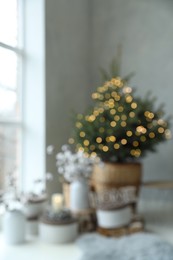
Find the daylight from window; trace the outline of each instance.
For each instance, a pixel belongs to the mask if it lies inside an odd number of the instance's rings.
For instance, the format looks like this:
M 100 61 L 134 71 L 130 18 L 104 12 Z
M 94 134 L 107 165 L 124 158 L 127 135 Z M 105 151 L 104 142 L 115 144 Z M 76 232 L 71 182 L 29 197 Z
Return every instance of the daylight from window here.
M 6 176 L 12 172 L 17 171 L 19 163 L 19 153 L 21 128 L 17 124 L 20 120 L 20 116 L 21 112 L 19 106 L 20 89 L 19 86 L 21 74 L 19 73 L 20 69 L 19 64 L 21 64 L 20 59 L 21 61 L 19 46 L 18 47 L 19 29 L 18 23 L 19 19 L 19 15 L 18 0 L 0 0 L 0 189 L 4 186 Z

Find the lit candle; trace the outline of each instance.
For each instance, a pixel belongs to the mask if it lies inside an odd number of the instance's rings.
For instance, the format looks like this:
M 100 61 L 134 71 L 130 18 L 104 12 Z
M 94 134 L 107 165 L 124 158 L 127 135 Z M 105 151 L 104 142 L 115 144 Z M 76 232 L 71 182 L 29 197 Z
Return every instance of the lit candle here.
M 63 195 L 60 193 L 56 193 L 52 195 L 51 201 L 52 207 L 54 211 L 58 211 L 62 209 L 63 208 L 63 204 L 64 200 Z

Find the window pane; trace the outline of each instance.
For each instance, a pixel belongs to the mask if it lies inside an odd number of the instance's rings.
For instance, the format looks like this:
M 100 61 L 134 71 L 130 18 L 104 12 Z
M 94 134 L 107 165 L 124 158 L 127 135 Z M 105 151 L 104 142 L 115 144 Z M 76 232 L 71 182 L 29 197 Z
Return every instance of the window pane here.
M 19 105 L 18 94 L 19 92 L 17 88 L 18 82 L 18 59 L 19 59 L 16 53 L 10 50 L 0 47 L 0 72 L 1 70 L 0 77 L 0 119 L 3 119 L 2 118 L 7 120 L 12 119 L 19 117 Z
M 14 52 L 9 50 L 2 47 L 0 47 L 0 85 L 1 85 L 15 89 L 16 88 L 17 80 L 17 69 L 18 61 L 17 54 Z
M 14 175 L 18 175 L 19 171 L 20 161 L 20 138 L 21 130 L 14 127 L 8 126 L 0 126 L 0 189 L 4 188 L 5 184 L 7 180 L 5 179 L 12 173 L 14 177 Z
M 17 118 L 18 116 L 18 111 L 19 111 L 18 107 L 17 96 L 16 92 L 0 88 L 0 119 L 6 120 L 13 119 Z
M 17 21 L 17 0 L 0 0 L 0 42 L 2 42 L 12 46 L 16 46 L 17 44 L 17 26 L 18 28 Z

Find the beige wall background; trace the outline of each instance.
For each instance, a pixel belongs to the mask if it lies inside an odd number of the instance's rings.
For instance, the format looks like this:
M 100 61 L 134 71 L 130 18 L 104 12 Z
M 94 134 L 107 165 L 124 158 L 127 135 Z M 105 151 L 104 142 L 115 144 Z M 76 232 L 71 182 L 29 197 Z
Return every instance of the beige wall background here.
M 47 126 L 46 141 L 47 145 L 54 144 L 58 152 L 62 144 L 66 143 L 71 131 L 71 111 L 81 112 L 87 107 L 90 101 L 90 94 L 100 83 L 99 67 L 108 68 L 110 61 L 115 55 L 118 44 L 122 44 L 123 48 L 122 67 L 122 74 L 124 75 L 134 70 L 135 74 L 131 81 L 131 86 L 137 87 L 137 94 L 143 96 L 149 89 L 158 98 L 157 103 L 165 103 L 165 109 L 168 114 L 173 114 L 173 48 L 173 0 L 167 0 L 74 0 L 70 1 L 66 0 L 50 0 L 46 2 L 46 102 L 47 106 L 46 111 Z M 148 155 L 143 161 L 143 168 L 144 180 L 173 179 L 173 140 L 159 145 L 157 153 Z M 143 190 L 141 196 L 171 200 L 173 199 L 173 191 Z M 54 157 L 47 157 L 47 171 L 51 171 L 57 176 L 56 172 L 55 161 Z M 48 189 L 49 193 L 56 192 L 60 189 L 58 179 L 53 183 L 48 185 Z

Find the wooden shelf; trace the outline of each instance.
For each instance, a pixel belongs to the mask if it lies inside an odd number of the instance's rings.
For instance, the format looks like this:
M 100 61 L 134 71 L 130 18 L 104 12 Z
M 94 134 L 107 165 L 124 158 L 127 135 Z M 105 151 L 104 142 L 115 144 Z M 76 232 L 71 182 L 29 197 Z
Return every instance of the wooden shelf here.
M 143 182 L 141 185 L 141 186 L 149 188 L 165 189 L 173 189 L 173 181 L 171 180 L 169 181 L 153 181 Z

